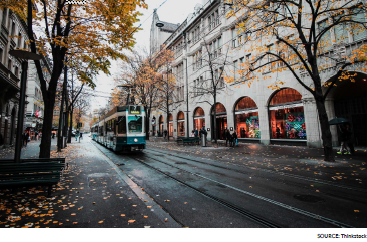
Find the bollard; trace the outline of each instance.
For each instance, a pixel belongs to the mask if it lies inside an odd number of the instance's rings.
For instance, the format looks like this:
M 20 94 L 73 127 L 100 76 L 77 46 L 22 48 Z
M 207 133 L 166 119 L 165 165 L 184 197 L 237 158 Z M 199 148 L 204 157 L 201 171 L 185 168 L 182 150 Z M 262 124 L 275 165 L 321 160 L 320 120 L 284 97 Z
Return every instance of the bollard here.
M 206 136 L 204 135 L 201 136 L 201 141 L 202 147 L 206 147 Z

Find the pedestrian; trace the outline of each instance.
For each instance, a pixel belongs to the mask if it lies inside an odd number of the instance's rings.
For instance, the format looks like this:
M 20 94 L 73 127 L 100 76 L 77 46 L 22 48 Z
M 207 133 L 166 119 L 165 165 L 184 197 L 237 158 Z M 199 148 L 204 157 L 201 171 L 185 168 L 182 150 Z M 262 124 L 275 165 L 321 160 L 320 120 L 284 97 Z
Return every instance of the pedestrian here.
M 75 135 L 76 141 L 78 140 L 79 132 L 78 130 Z
M 341 143 L 341 147 L 339 152 L 336 153 L 341 154 L 343 155 L 345 150 L 345 153 L 348 153 L 347 145 L 346 144 L 348 143 L 346 143 L 348 136 L 347 138 L 348 132 L 346 129 L 345 125 L 343 124 L 344 125 L 340 125 L 339 127 L 341 135 L 341 139 L 340 137 Z
M 35 140 L 38 141 L 38 133 L 39 132 L 35 131 Z
M 231 135 L 228 129 L 226 129 L 225 132 L 226 145 L 227 147 L 227 143 L 230 141 Z
M 353 137 L 353 133 L 351 129 L 349 124 L 346 124 L 346 141 L 347 145 L 349 148 L 349 152 L 346 154 L 354 155 L 355 152 L 354 147 Z
M 233 134 L 230 134 L 229 139 L 229 144 L 231 148 L 232 146 L 233 148 L 234 144 Z
M 83 134 L 84 133 L 80 132 L 80 136 L 79 141 L 82 140 L 83 140 Z
M 237 137 L 236 131 L 234 131 L 232 135 L 233 145 L 232 144 L 233 148 L 235 145 L 238 146 Z
M 167 130 L 164 130 L 164 137 L 166 140 L 167 134 L 168 133 Z
M 55 133 L 52 133 L 52 139 L 56 138 L 55 137 Z
M 27 144 L 29 140 L 30 136 L 29 138 L 29 133 L 26 131 L 24 131 L 23 138 L 23 145 L 26 146 L 27 146 Z
M 195 137 L 195 132 L 196 131 L 192 130 L 191 137 Z
M 198 137 L 198 131 L 196 127 L 195 130 L 195 137 Z

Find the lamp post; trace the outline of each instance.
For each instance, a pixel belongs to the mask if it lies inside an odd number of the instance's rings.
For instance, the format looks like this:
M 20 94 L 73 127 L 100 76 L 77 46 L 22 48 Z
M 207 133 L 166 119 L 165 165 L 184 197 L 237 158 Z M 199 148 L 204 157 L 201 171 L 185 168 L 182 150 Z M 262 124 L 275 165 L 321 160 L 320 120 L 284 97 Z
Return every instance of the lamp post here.
M 22 60 L 22 72 L 21 76 L 20 93 L 18 116 L 17 129 L 16 140 L 15 153 L 14 160 L 16 163 L 20 161 L 22 142 L 23 125 L 24 121 L 25 96 L 26 88 L 27 74 L 28 64 L 28 60 L 39 60 L 43 57 L 42 56 L 38 54 L 26 51 L 20 50 L 10 50 L 9 54 Z

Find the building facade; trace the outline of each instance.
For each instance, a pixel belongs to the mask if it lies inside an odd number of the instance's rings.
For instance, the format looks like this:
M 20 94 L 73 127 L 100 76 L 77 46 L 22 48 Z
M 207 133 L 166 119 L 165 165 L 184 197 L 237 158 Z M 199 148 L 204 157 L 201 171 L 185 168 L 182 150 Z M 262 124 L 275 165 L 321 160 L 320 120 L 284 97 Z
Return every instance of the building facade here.
M 0 147 L 3 146 L 13 145 L 15 142 L 15 133 L 16 133 L 19 97 L 21 70 L 21 60 L 10 55 L 9 56 L 9 51 L 15 49 L 27 49 L 26 41 L 28 40 L 27 33 L 27 28 L 25 22 L 18 17 L 18 16 L 8 9 L 0 10 L 0 19 L 1 23 L 0 34 L 0 110 Z M 20 37 L 10 37 L 15 35 Z
M 227 13 L 231 10 L 231 6 L 225 4 L 223 0 L 213 1 L 207 1 L 203 0 L 177 29 L 162 44 L 173 51 L 175 56 L 172 71 L 175 75 L 177 82 L 177 89 L 176 102 L 171 109 L 168 120 L 165 113 L 159 110 L 154 110 L 149 120 L 156 120 L 151 124 L 150 131 L 157 130 L 157 135 L 162 134 L 168 121 L 169 125 L 168 133 L 173 137 L 188 136 L 195 129 L 201 129 L 204 125 L 208 132 L 208 140 L 214 139 L 213 128 L 215 119 L 217 124 L 216 137 L 222 140 L 224 130 L 236 131 L 240 142 L 253 142 L 267 144 L 306 145 L 310 147 L 322 147 L 321 133 L 316 103 L 313 96 L 298 82 L 290 71 L 285 71 L 275 74 L 270 70 L 259 72 L 255 74 L 260 79 L 248 87 L 249 80 L 239 74 L 240 64 L 245 62 L 251 58 L 251 48 L 240 40 L 244 37 L 236 29 L 236 25 L 241 19 L 241 10 L 236 17 L 227 17 Z M 367 146 L 367 77 L 365 72 L 356 71 L 352 65 L 348 70 L 355 75 L 355 83 L 343 82 L 331 91 L 326 102 L 326 107 L 329 119 L 340 117 L 346 118 L 351 121 L 355 144 L 359 146 Z M 357 47 L 367 43 L 367 31 L 346 34 L 344 45 L 338 47 L 344 53 L 349 53 Z M 206 93 L 213 78 L 218 80 L 218 88 L 215 105 L 212 96 Z M 339 143 L 339 132 L 336 126 L 331 126 L 334 146 Z M 322 74 L 323 81 L 331 80 L 335 68 L 331 67 L 329 73 L 326 69 Z M 270 86 L 275 84 L 279 79 L 285 83 L 278 89 L 273 90 Z M 336 29 L 330 32 L 330 40 L 335 40 L 338 31 Z M 228 77 L 238 81 L 227 82 L 223 80 L 222 72 Z M 153 20 L 151 32 L 160 31 Z M 300 73 L 307 83 L 309 77 Z M 212 55 L 210 60 L 204 56 Z M 215 107 L 216 117 L 212 114 Z

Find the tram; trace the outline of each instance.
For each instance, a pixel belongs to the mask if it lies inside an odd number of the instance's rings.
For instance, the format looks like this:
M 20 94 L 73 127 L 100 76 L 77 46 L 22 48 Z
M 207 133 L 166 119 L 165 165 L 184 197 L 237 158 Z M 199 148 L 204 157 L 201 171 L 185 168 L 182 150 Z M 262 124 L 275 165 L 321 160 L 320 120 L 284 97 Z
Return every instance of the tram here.
M 144 122 L 145 122 L 145 111 L 142 105 L 127 105 L 125 106 L 120 106 L 116 107 L 107 113 L 107 115 L 100 118 L 91 128 L 92 139 L 97 142 L 115 151 L 126 151 L 143 150 L 146 146 L 146 139 L 145 141 L 146 134 Z

